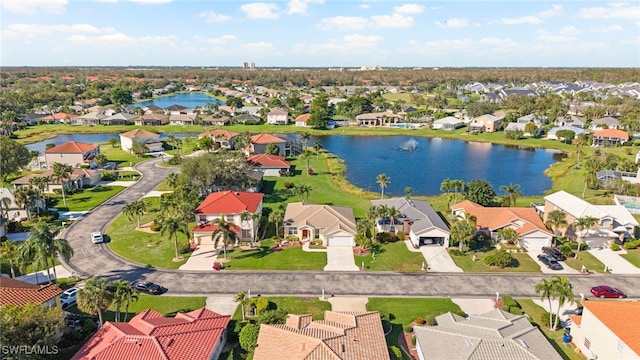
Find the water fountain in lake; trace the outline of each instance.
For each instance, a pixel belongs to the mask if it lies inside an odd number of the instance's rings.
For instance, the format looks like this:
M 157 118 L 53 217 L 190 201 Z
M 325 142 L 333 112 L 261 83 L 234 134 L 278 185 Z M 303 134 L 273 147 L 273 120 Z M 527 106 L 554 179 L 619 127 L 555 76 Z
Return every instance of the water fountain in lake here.
M 414 151 L 418 149 L 418 143 L 415 139 L 411 138 L 405 142 L 399 147 L 401 151 L 406 151 L 410 152 Z

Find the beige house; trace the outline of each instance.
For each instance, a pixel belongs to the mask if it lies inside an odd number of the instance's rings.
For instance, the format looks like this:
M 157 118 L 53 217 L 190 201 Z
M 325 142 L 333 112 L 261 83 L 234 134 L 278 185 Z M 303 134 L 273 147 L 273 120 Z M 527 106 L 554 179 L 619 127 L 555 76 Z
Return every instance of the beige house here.
M 152 112 L 150 113 L 145 113 L 140 117 L 134 120 L 134 124 L 137 126 L 153 126 L 164 125 L 169 122 L 169 116 L 161 113 Z
M 400 122 L 404 121 L 404 116 L 403 116 L 389 112 L 379 112 L 375 113 L 367 113 L 361 114 L 356 116 L 357 126 L 365 126 L 369 127 L 374 126 L 386 126 Z
M 160 135 L 144 130 L 140 129 L 136 129 L 120 134 L 120 142 L 122 150 L 129 152 L 131 151 L 134 142 L 141 142 L 145 144 L 148 148 L 150 152 L 159 152 L 163 150 L 162 142 L 161 144 L 160 139 Z
M 273 108 L 267 115 L 267 123 L 269 124 L 282 125 L 286 125 L 288 122 L 288 111 L 285 110 L 280 108 Z
M 174 114 L 172 113 L 169 118 L 169 121 L 170 125 L 193 125 L 198 124 L 199 120 L 198 114 Z
M 69 178 L 64 181 L 65 188 L 73 187 L 79 189 L 85 186 L 93 186 L 98 184 L 101 179 L 101 175 L 100 171 L 96 170 L 80 168 L 74 168 L 71 173 Z M 40 173 L 32 173 L 11 182 L 15 187 L 24 186 L 30 186 L 30 179 L 37 177 L 43 178 L 45 177 L 50 179 L 44 192 L 51 193 L 56 189 L 61 189 L 63 184 L 60 182 L 54 181 L 52 168 Z
M 575 315 L 570 315 L 571 322 L 569 326 L 571 330 L 572 341 L 588 359 L 640 359 L 640 341 L 638 333 L 638 319 L 640 319 L 640 301 L 603 301 L 591 300 L 582 302 L 583 312 L 581 316 Z
M 302 241 L 308 241 L 316 239 L 321 239 L 324 246 L 354 246 L 354 237 L 357 232 L 356 220 L 352 208 L 342 207 L 327 205 L 306 204 L 299 202 L 288 204 L 286 209 L 283 223 L 285 236 L 290 235 L 296 236 Z
M 469 123 L 469 132 L 495 132 L 501 128 L 501 122 L 504 116 L 498 116 L 489 114 L 485 114 L 475 118 Z
M 79 167 L 82 165 L 87 165 L 92 168 L 96 166 L 93 160 L 96 155 L 100 153 L 100 149 L 99 145 L 70 141 L 46 150 L 45 151 L 45 160 L 48 168 L 53 169 L 53 163 L 57 163 L 68 164 L 75 168 Z

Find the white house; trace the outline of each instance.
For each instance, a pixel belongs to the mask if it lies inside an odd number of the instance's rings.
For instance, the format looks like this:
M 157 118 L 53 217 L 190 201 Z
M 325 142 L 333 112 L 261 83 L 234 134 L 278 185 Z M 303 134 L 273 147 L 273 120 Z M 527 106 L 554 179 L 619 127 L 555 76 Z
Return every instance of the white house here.
M 285 213 L 283 224 L 286 235 L 293 235 L 298 237 L 302 241 L 321 239 L 324 246 L 354 246 L 354 237 L 357 232 L 356 220 L 352 208 L 328 205 L 306 204 L 298 202 L 288 204 Z
M 286 125 L 288 122 L 288 111 L 285 110 L 280 108 L 273 108 L 267 115 L 267 123 L 269 124 L 282 125 Z
M 460 128 L 464 126 L 464 121 L 455 117 L 451 116 L 447 116 L 449 117 L 442 118 L 434 121 L 432 127 L 433 129 L 454 130 Z
M 160 140 L 160 135 L 144 130 L 140 129 L 137 129 L 126 132 L 120 134 L 120 142 L 122 150 L 130 152 L 133 146 L 133 142 L 141 142 L 145 144 L 148 148 L 150 152 L 159 152 L 163 150 L 162 144 Z
M 304 114 L 302 114 L 296 117 L 295 120 L 295 126 L 308 126 L 308 121 L 311 115 L 308 113 Z

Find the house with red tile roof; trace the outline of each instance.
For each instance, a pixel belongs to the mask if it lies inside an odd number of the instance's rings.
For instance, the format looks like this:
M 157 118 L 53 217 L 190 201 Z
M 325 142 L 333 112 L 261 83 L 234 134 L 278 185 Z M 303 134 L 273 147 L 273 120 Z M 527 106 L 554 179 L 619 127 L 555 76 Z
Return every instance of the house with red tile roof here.
M 256 155 L 249 156 L 246 160 L 246 162 L 254 167 L 254 170 L 258 171 L 263 172 L 265 176 L 280 176 L 288 172 L 290 168 L 291 164 L 283 157 L 275 155 L 267 154 L 254 154 Z
M 287 141 L 283 139 L 266 133 L 261 134 L 257 134 L 251 137 L 251 148 L 249 153 L 266 153 L 267 146 L 272 143 L 279 147 L 279 156 L 286 156 L 288 150 L 288 145 Z
M 288 122 L 288 115 L 289 115 L 288 111 L 280 108 L 275 108 L 273 109 L 267 113 L 267 124 L 280 125 L 286 125 Z
M 498 230 L 506 228 L 512 228 L 518 233 L 520 246 L 525 249 L 534 249 L 538 250 L 544 246 L 551 246 L 553 236 L 546 228 L 536 211 L 534 207 L 485 207 L 468 200 L 466 200 L 451 206 L 452 214 L 458 217 L 463 217 L 467 214 L 472 214 L 477 218 L 476 223 L 476 235 L 484 235 L 496 239 Z
M 612 146 L 622 145 L 629 140 L 629 134 L 623 130 L 613 129 L 604 129 L 606 130 L 593 131 L 593 145 Z
M 53 163 L 59 163 L 71 165 L 72 167 L 77 168 L 83 165 L 87 165 L 92 168 L 96 167 L 96 165 L 93 161 L 96 155 L 100 154 L 100 149 L 99 145 L 92 144 L 73 141 L 69 141 L 57 146 L 45 150 L 45 159 L 47 168 L 53 169 Z
M 156 311 L 149 309 L 133 317 L 128 323 L 122 322 L 106 322 L 88 342 L 71 358 L 75 360 L 88 360 L 99 359 L 106 360 L 137 359 L 180 360 L 186 359 L 193 360 L 203 360 L 218 359 L 226 342 L 227 332 L 230 316 L 224 316 L 204 308 L 185 313 L 177 313 L 174 318 L 168 318 Z
M 0 305 L 15 305 L 22 306 L 31 303 L 37 303 L 52 307 L 61 306 L 60 295 L 63 291 L 55 284 L 41 285 L 29 283 L 10 278 L 1 277 L 0 282 Z
M 237 225 L 231 229 L 236 235 L 236 240 L 240 242 L 252 242 L 257 234 L 259 223 L 259 219 L 253 214 L 261 214 L 263 198 L 264 194 L 255 192 L 247 192 L 227 190 L 211 193 L 205 199 L 196 209 L 196 224 L 193 230 L 196 245 L 216 245 L 218 239 L 213 239 L 212 234 L 217 228 L 217 222 L 223 215 L 226 222 L 230 222 Z M 241 214 L 246 212 L 252 216 L 248 219 L 243 219 Z
M 306 114 L 302 114 L 296 117 L 295 120 L 295 126 L 308 126 L 307 123 L 311 115 L 312 114 L 307 113 Z
M 215 130 L 210 130 L 203 132 L 199 134 L 199 138 L 203 137 L 208 136 L 212 138 L 214 142 L 214 148 L 222 148 L 229 149 L 233 148 L 233 139 L 240 134 L 239 133 L 226 130 L 218 129 L 213 129 Z
M 261 324 L 253 360 L 268 360 L 285 358 L 289 360 L 323 359 L 332 360 L 390 360 L 384 333 L 378 312 L 348 312 L 326 311 L 324 320 L 312 320 L 312 315 L 289 315 L 285 324 Z
M 582 302 L 583 308 L 583 315 L 569 315 L 571 321 L 569 325 L 572 341 L 588 359 L 640 359 L 640 337 L 638 333 L 638 321 L 640 317 L 640 301 L 604 301 L 590 300 Z
M 41 118 L 44 121 L 48 123 L 69 123 L 71 118 L 78 116 L 75 114 L 59 112 L 51 115 L 45 116 Z
M 47 186 L 43 191 L 47 193 L 51 193 L 56 189 L 60 189 L 64 183 L 65 188 L 73 187 L 79 189 L 83 188 L 85 185 L 90 186 L 97 185 L 101 179 L 101 173 L 97 170 L 78 168 L 74 168 L 71 173 L 69 178 L 62 181 L 55 181 L 53 175 L 53 170 L 49 169 L 41 173 L 32 173 L 17 179 L 11 182 L 14 187 L 27 186 L 31 186 L 30 180 L 37 177 L 42 178 L 48 178 L 48 182 Z

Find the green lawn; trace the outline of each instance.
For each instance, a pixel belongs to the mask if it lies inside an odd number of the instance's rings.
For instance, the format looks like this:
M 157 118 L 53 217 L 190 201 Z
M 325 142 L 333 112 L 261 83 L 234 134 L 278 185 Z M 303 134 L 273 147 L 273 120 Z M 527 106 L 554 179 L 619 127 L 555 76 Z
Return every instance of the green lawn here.
M 238 247 L 227 252 L 227 257 L 231 260 L 225 264 L 225 269 L 238 270 L 305 270 L 322 271 L 327 262 L 327 256 L 325 252 L 304 252 L 301 246 L 291 246 L 279 251 L 272 252 L 268 249 L 275 244 L 272 240 L 263 240 L 259 249 L 253 250 L 243 250 Z M 222 252 L 218 258 L 223 258 Z
M 455 256 L 451 253 L 451 257 L 458 267 L 459 267 L 465 272 L 523 272 L 540 273 L 541 271 L 540 267 L 527 253 L 514 253 L 510 254 L 518 261 L 518 266 L 514 267 L 510 267 L 502 269 L 485 265 L 482 260 L 487 256 L 496 252 L 498 250 L 494 249 L 487 252 L 480 252 L 470 253 L 463 256 Z M 477 259 L 476 261 L 472 260 L 474 255 L 476 255 Z
M 324 312 L 331 309 L 331 304 L 327 301 L 323 301 L 315 297 L 267 297 L 270 304 L 269 309 L 282 309 L 289 314 L 311 314 L 314 320 L 319 320 L 324 319 Z M 242 320 L 241 306 L 238 306 L 232 318 L 235 320 Z
M 604 273 L 604 264 L 597 259 L 597 258 L 587 251 L 583 249 L 583 251 L 578 252 L 578 258 L 572 257 L 568 258 L 564 263 L 570 267 L 579 271 L 581 270 L 583 265 L 591 272 Z
M 377 254 L 375 260 L 372 259 L 372 253 L 362 256 L 355 255 L 355 262 L 358 267 L 362 266 L 364 260 L 365 269 L 369 270 L 380 271 L 411 272 L 417 272 L 421 271 L 423 261 L 426 268 L 426 262 L 421 253 L 411 252 L 408 250 L 406 245 L 402 240 L 394 243 L 381 244 L 381 253 Z
M 126 167 L 134 165 L 138 163 L 153 158 L 149 156 L 145 157 L 139 157 L 131 153 L 124 151 L 119 147 L 114 148 L 110 144 L 106 143 L 107 144 L 101 144 L 100 148 L 100 152 L 105 155 L 106 155 L 109 162 L 116 162 L 119 167 Z
M 179 262 L 173 262 L 172 260 L 175 255 L 173 241 L 169 241 L 166 236 L 162 237 L 160 233 L 149 233 L 135 230 L 136 223 L 129 221 L 125 214 L 120 214 L 108 227 L 105 234 L 110 240 L 108 245 L 114 252 L 123 257 L 130 260 L 153 267 L 177 269 L 181 265 L 185 263 L 191 253 L 187 253 L 181 254 L 183 260 Z M 148 208 L 148 212 L 142 216 L 141 224 L 151 222 L 158 216 L 159 206 L 159 196 L 154 198 L 145 198 Z M 181 247 L 187 242 L 186 236 L 182 233 L 178 233 L 178 241 Z M 148 246 L 147 243 L 153 243 L 155 246 Z
M 640 250 L 635 249 L 637 250 L 627 250 L 627 254 L 624 254 L 620 255 L 635 266 L 639 268 L 640 268 Z
M 90 189 L 84 189 L 84 190 L 74 194 L 66 196 L 66 208 L 61 195 L 51 195 L 51 198 L 58 200 L 55 206 L 58 210 L 71 211 L 90 211 L 107 200 L 126 188 L 125 187 L 119 186 L 97 186 Z
M 573 360 L 583 360 L 584 357 L 576 353 L 572 348 L 565 346 L 562 339 L 565 332 L 561 329 L 554 332 L 539 324 L 541 318 L 546 312 L 543 308 L 534 303 L 533 300 L 527 299 L 518 299 L 517 301 L 525 313 L 529 316 L 532 323 L 539 328 L 547 339 L 555 349 L 564 359 Z

